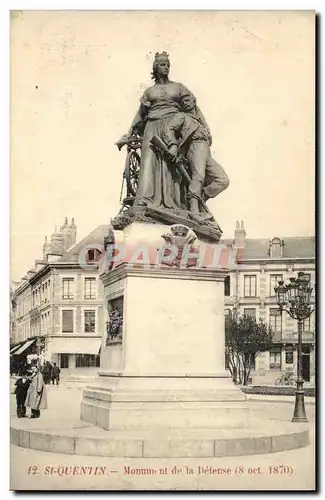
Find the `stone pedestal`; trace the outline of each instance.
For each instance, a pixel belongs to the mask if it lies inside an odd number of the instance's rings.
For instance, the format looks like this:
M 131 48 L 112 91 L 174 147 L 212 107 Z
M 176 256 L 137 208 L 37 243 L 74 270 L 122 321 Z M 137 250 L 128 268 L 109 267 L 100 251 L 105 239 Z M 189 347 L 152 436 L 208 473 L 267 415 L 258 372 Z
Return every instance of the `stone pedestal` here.
M 224 282 L 226 271 L 214 266 L 172 267 L 151 262 L 138 263 L 126 252 L 128 259 L 102 276 L 108 303 L 123 297 L 123 323 L 122 340 L 109 342 L 101 357 L 101 370 L 94 386 L 85 389 L 81 410 L 81 419 L 107 430 L 134 430 L 151 431 L 179 429 L 208 429 L 242 427 L 248 426 L 248 409 L 245 403 L 245 396 L 239 388 L 234 385 L 225 367 Z M 127 246 L 138 242 L 145 254 L 144 244 L 149 246 L 148 254 L 152 255 L 152 248 L 161 243 L 161 235 L 169 231 L 169 227 L 157 225 L 133 224 L 117 236 Z

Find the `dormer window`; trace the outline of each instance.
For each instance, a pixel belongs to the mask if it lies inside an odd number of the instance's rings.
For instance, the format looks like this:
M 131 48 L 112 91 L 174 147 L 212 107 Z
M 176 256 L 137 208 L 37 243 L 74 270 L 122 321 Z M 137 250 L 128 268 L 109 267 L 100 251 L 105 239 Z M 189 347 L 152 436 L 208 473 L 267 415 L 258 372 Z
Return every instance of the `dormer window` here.
M 92 262 L 96 262 L 100 260 L 101 256 L 101 251 L 96 248 L 92 249 L 89 249 L 87 253 L 86 262 L 88 263 Z
M 276 237 L 270 241 L 270 254 L 271 258 L 278 258 L 282 257 L 282 254 L 283 242 L 280 238 Z

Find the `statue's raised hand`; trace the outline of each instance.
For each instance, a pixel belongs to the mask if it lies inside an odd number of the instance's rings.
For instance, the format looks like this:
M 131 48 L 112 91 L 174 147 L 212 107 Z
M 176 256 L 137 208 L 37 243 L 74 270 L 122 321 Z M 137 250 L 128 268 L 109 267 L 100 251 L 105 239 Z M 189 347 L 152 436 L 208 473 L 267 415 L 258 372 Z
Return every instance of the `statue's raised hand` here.
M 130 139 L 130 136 L 127 134 L 123 134 L 120 139 L 115 143 L 120 151 L 124 145 L 126 145 Z

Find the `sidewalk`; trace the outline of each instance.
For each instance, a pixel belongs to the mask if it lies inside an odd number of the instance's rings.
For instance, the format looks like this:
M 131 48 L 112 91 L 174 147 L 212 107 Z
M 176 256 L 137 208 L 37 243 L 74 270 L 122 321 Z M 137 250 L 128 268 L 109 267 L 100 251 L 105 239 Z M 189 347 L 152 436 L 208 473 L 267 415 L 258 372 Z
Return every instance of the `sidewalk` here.
M 83 394 L 83 386 L 78 384 L 65 384 L 63 383 L 58 386 L 47 386 L 48 409 L 41 412 L 41 418 L 36 420 L 24 419 L 17 419 L 16 412 L 15 396 L 11 395 L 11 424 L 27 430 L 33 429 L 44 429 L 53 430 L 61 428 L 69 428 L 84 427 L 84 422 L 80 421 L 80 406 Z M 290 397 L 282 397 L 279 401 L 270 396 L 266 400 L 264 396 L 254 396 L 253 399 L 249 399 L 251 409 L 254 415 L 269 420 L 276 421 L 285 425 L 291 422 L 294 406 L 294 398 Z M 310 425 L 313 426 L 315 417 L 315 404 L 307 402 L 306 407 L 306 412 Z
M 88 377 L 84 376 L 75 378 L 70 375 L 65 377 L 67 378 L 62 377 L 59 386 L 60 390 L 69 389 L 78 391 L 82 391 L 87 385 L 91 385 L 94 379 L 93 377 Z M 251 394 L 247 394 L 247 401 L 256 401 L 268 403 L 292 403 L 294 406 L 295 396 L 266 395 Z M 305 405 L 316 405 L 316 398 L 307 396 L 305 396 Z M 10 385 L 12 389 L 15 382 L 18 377 L 16 376 L 11 376 L 11 383 Z M 54 387 L 51 385 L 46 385 L 48 389 Z
M 11 446 L 11 489 L 44 490 L 121 490 L 212 490 L 216 491 L 229 490 L 312 490 L 314 486 L 315 467 L 314 462 L 314 426 L 315 404 L 307 404 L 306 410 L 309 421 L 311 445 L 298 449 L 283 451 L 275 453 L 233 457 L 205 458 L 142 458 L 98 456 L 90 456 L 92 450 L 88 447 L 84 455 L 72 455 Z M 86 424 L 79 420 L 80 403 L 82 398 L 82 388 L 71 384 L 63 384 L 59 386 L 48 386 L 48 397 L 49 409 L 42 412 L 41 419 L 30 420 L 15 418 L 15 399 L 12 395 L 12 424 L 24 426 L 26 430 L 32 427 L 52 430 L 59 427 L 64 431 L 73 423 L 79 422 L 78 434 L 82 435 L 86 430 Z M 251 401 L 252 407 L 263 417 L 273 420 L 272 426 L 281 426 L 283 421 L 290 422 L 293 409 L 293 401 L 274 402 L 271 396 L 271 400 L 267 403 L 258 399 Z M 76 468 L 84 467 L 105 469 L 104 475 L 75 475 L 70 471 Z M 199 473 L 199 467 L 213 467 L 231 471 L 229 475 L 221 474 L 216 475 Z M 127 473 L 128 467 L 135 471 L 157 470 L 157 474 L 144 476 L 137 473 Z M 291 475 L 272 473 L 282 466 L 290 467 Z M 27 472 L 32 465 L 36 465 L 38 475 L 34 476 Z M 239 465 L 245 471 L 240 477 L 235 472 Z M 172 472 L 175 467 L 182 472 L 177 476 Z M 96 433 L 107 433 L 97 428 Z M 192 474 L 186 473 L 190 469 L 194 470 Z M 162 470 L 168 472 L 161 475 Z

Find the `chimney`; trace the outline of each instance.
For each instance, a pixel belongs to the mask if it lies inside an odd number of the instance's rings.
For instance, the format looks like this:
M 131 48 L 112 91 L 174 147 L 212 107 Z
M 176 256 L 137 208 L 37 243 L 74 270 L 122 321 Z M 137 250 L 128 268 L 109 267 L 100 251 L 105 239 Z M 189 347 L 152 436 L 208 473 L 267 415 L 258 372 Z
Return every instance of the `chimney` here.
M 57 254 L 53 252 L 52 254 L 52 252 L 47 255 L 47 262 L 50 263 L 56 262 L 58 260 L 62 257 L 62 254 Z
M 54 232 L 51 236 L 51 244 L 52 242 L 51 249 L 51 254 L 63 255 L 64 251 L 64 236 L 63 234 L 58 232 Z
M 237 247 L 245 247 L 245 242 L 246 232 L 244 227 L 244 223 L 242 220 L 240 224 L 239 225 L 239 221 L 236 221 L 235 239 L 234 246 Z
M 77 227 L 75 223 L 75 219 L 73 218 L 72 217 L 71 224 L 69 227 L 70 231 L 70 246 L 74 245 L 76 244 L 77 234 Z
M 38 272 L 46 263 L 46 261 L 38 259 L 34 261 L 36 262 L 35 263 L 34 267 L 36 272 Z
M 50 253 L 51 249 L 51 245 L 48 241 L 48 239 L 49 238 L 45 237 L 45 241 L 43 247 L 43 261 L 46 261 L 48 253 Z

